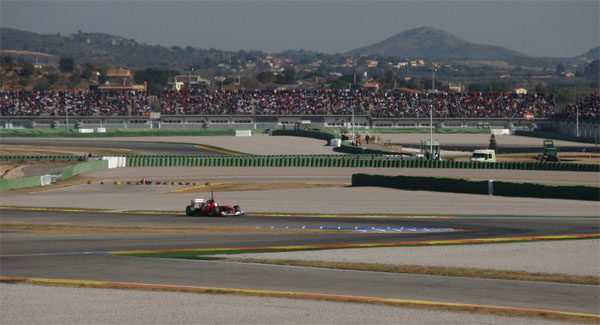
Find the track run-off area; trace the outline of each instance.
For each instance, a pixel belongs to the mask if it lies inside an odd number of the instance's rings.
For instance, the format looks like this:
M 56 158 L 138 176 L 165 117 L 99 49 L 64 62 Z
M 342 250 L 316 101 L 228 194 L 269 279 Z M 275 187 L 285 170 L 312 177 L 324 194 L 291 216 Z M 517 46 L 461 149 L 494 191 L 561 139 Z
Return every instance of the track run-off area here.
M 600 271 L 597 255 L 600 250 L 600 207 L 597 202 L 565 200 L 513 198 L 478 195 L 347 187 L 351 174 L 356 172 L 417 174 L 456 173 L 455 177 L 486 179 L 493 173 L 492 177 L 562 184 L 590 184 L 597 175 L 584 173 L 459 170 L 404 170 L 256 168 L 121 168 L 84 174 L 86 182 L 34 192 L 4 192 L 0 206 L 0 278 L 3 288 L 17 287 L 13 283 L 111 289 L 131 289 L 195 294 L 208 293 L 370 304 L 431 310 L 437 313 L 461 311 L 498 315 L 537 317 L 546 320 L 582 321 L 596 323 L 600 320 L 600 288 L 597 282 Z M 288 254 L 284 259 L 299 260 L 294 253 L 309 254 L 309 260 L 322 261 L 321 253 L 328 252 L 339 256 L 334 262 L 356 263 L 364 253 L 371 265 L 425 265 L 424 261 L 438 258 L 423 250 L 430 250 L 469 269 L 491 269 L 508 273 L 515 269 L 511 262 L 538 265 L 538 269 L 523 269 L 530 273 L 562 274 L 562 263 L 592 270 L 569 275 L 592 278 L 592 283 L 515 279 L 461 275 L 444 275 L 415 272 L 388 272 L 331 267 L 270 264 L 259 261 L 270 259 L 269 254 Z M 338 186 L 309 189 L 254 190 L 215 192 L 216 201 L 241 205 L 248 214 L 238 217 L 186 217 L 183 211 L 190 199 L 211 195 L 180 189 L 192 188 L 172 183 L 240 183 L 334 183 Z M 159 185 L 125 185 L 141 178 L 164 183 Z M 498 264 L 485 266 L 485 254 L 495 258 Z M 480 323 L 471 317 L 456 322 Z M 158 144 L 148 146 L 146 150 L 161 150 Z M 489 323 L 506 323 L 500 317 Z M 465 257 L 475 264 L 459 262 Z M 245 261 L 235 256 L 252 256 Z M 377 319 L 385 323 L 396 318 Z M 513 318 L 525 323 L 533 320 Z M 388 255 L 376 256 L 386 249 Z M 445 267 L 441 262 L 432 267 Z M 295 308 L 291 303 L 282 308 Z

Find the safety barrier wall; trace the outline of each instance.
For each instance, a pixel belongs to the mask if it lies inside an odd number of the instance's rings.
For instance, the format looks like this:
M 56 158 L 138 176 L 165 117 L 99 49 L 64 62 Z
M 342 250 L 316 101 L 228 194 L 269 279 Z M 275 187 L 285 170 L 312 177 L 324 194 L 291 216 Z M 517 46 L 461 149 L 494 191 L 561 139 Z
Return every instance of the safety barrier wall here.
M 459 161 L 437 161 L 414 159 L 398 159 L 400 158 L 366 154 L 364 155 L 315 155 L 305 156 L 301 155 L 277 156 L 184 156 L 168 155 L 146 156 L 127 156 L 127 167 L 168 167 L 173 166 L 206 167 L 346 167 L 363 168 L 367 167 L 380 168 L 438 168 L 483 169 L 535 170 L 577 171 L 600 172 L 600 164 L 586 164 L 543 162 L 481 162 Z
M 23 188 L 33 187 L 42 185 L 40 176 L 36 176 L 34 177 L 23 178 L 13 179 L 0 179 L 0 190 L 4 191 L 5 190 L 9 190 Z
M 352 186 L 375 186 L 409 190 L 480 194 L 490 194 L 489 181 L 477 181 L 462 179 L 445 178 L 421 176 L 392 176 L 361 174 L 352 174 Z M 525 197 L 546 198 L 600 201 L 600 187 L 584 186 L 576 186 L 552 185 L 528 183 L 517 183 L 498 181 L 493 181 L 491 191 L 495 195 L 517 197 Z
M 108 168 L 108 160 L 94 160 L 96 161 L 91 161 L 73 165 L 63 168 L 61 172 L 61 176 L 62 180 L 66 180 L 75 176 L 76 175 L 87 172 L 97 170 L 104 169 Z
M 587 164 L 544 162 L 486 162 L 452 161 L 448 160 L 436 161 L 417 159 L 403 159 L 392 156 L 386 156 L 374 154 L 334 154 L 330 155 L 290 155 L 252 156 L 212 156 L 170 155 L 126 156 L 126 167 L 167 167 L 171 166 L 208 167 L 367 167 L 390 168 L 448 168 L 471 169 L 497 169 L 530 170 L 580 171 L 595 172 L 600 172 L 600 164 Z M 17 160 L 78 161 L 83 161 L 84 157 L 64 156 L 0 156 L 0 161 Z

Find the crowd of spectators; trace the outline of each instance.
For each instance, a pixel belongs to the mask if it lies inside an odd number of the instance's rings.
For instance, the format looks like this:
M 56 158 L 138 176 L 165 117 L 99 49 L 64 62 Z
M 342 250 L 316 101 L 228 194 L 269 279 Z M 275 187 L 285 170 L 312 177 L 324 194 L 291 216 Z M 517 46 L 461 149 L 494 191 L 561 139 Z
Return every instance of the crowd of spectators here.
M 564 111 L 557 115 L 557 117 L 565 119 L 575 119 L 578 113 L 580 119 L 587 120 L 600 120 L 600 93 L 592 94 L 581 99 L 573 104 L 568 105 L 564 110 Z
M 596 120 L 599 116 L 599 95 L 592 95 L 568 107 L 565 111 L 558 114 L 554 114 L 554 100 L 552 94 L 537 94 L 529 95 L 510 93 L 454 93 L 418 94 L 399 91 L 376 92 L 368 89 L 350 90 L 317 89 L 305 90 L 293 89 L 289 90 L 199 90 L 165 91 L 157 96 L 158 104 L 163 115 L 232 115 L 236 114 L 275 115 L 313 115 L 317 114 L 340 115 L 368 115 L 380 118 L 418 118 L 429 117 L 431 109 L 435 118 L 521 118 L 526 114 L 532 114 L 538 118 L 549 118 L 554 117 L 571 118 L 578 107 L 580 116 Z M 148 115 L 151 107 L 150 97 L 146 92 L 132 91 L 0 91 L 0 115 L 5 116 L 63 116 L 67 113 L 72 116 L 133 116 Z
M 67 114 L 71 116 L 126 116 L 130 115 L 137 116 L 149 111 L 148 97 L 146 93 L 142 92 L 128 91 L 97 91 L 0 91 L 0 114 L 3 116 L 63 116 Z
M 372 112 L 374 117 L 392 117 L 396 118 L 409 117 L 428 117 L 431 110 L 434 117 L 453 118 L 521 118 L 525 114 L 533 114 L 537 117 L 546 118 L 553 116 L 554 103 L 552 94 L 525 95 L 512 93 L 474 93 L 436 94 L 422 95 L 418 94 L 412 95 L 396 91 L 392 91 L 374 98 L 374 108 Z

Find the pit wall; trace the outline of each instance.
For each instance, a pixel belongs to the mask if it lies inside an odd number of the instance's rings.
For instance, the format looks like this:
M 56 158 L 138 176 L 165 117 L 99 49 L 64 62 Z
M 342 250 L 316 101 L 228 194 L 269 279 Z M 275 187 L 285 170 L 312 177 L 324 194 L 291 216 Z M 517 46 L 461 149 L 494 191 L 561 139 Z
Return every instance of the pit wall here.
M 370 186 L 385 187 L 405 190 L 426 191 L 478 194 L 484 194 L 515 197 L 525 197 L 600 201 L 600 187 L 584 186 L 559 186 L 533 183 L 518 183 L 498 181 L 478 181 L 463 179 L 417 176 L 392 176 L 361 174 L 352 174 L 352 186 Z
M 600 172 L 600 164 L 580 164 L 549 162 L 473 162 L 467 161 L 461 162 L 445 160 L 437 161 L 414 159 L 402 159 L 377 155 L 314 155 L 310 156 L 298 155 L 268 156 L 193 156 L 171 155 L 142 155 L 138 156 L 127 156 L 127 167 L 165 167 L 178 166 L 201 167 L 328 167 L 371 168 L 448 168 L 471 169 L 497 169 L 530 170 L 582 171 L 593 172 Z

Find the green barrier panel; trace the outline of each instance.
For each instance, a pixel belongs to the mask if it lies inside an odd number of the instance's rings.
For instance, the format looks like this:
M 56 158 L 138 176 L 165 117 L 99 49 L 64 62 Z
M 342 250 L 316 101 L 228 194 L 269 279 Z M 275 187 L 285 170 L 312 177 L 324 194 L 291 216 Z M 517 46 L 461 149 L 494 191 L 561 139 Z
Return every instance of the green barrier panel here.
M 41 185 L 41 180 L 40 176 L 36 176 L 32 177 L 25 178 L 9 179 L 0 179 L 0 190 L 2 191 L 16 189 L 32 187 L 39 186 Z
M 69 166 L 62 169 L 61 174 L 62 174 L 61 179 L 66 180 L 71 178 L 76 175 L 87 172 L 92 171 L 104 169 L 108 169 L 108 160 L 93 160 L 95 161 L 90 161 Z

